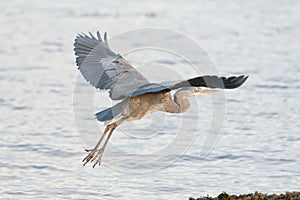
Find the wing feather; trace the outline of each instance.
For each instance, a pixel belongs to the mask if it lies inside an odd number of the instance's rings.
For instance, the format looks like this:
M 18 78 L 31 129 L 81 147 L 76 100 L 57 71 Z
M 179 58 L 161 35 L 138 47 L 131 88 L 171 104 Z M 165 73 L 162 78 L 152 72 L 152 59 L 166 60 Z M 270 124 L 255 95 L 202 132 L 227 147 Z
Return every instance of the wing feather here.
M 78 68 L 84 77 L 90 84 L 99 89 L 109 90 L 110 97 L 114 100 L 119 100 L 140 95 L 147 93 L 151 93 L 163 91 L 169 91 L 185 87 L 202 87 L 226 89 L 231 89 L 239 87 L 247 80 L 248 76 L 233 76 L 229 77 L 207 76 L 202 76 L 183 81 L 176 81 L 157 83 L 151 83 L 141 74 L 135 69 L 120 55 L 113 52 L 109 47 L 106 33 L 105 32 L 103 41 L 99 31 L 97 31 L 97 39 L 93 34 L 89 32 L 89 36 L 83 33 L 78 35 L 75 39 L 74 48 Z
M 227 77 L 209 76 L 202 76 L 194 78 L 184 81 L 177 81 L 163 82 L 159 84 L 157 83 L 152 83 L 146 84 L 142 86 L 136 90 L 131 94 L 131 97 L 138 96 L 147 93 L 153 93 L 163 91 L 169 91 L 174 90 L 185 87 L 203 87 L 212 88 L 229 89 L 233 89 L 239 87 L 247 80 L 248 76 L 241 75 L 243 76 L 233 76 L 226 78 Z
M 104 89 L 109 90 L 110 97 L 114 100 L 118 100 L 126 98 L 130 94 L 136 89 L 141 86 L 145 84 L 149 83 L 147 79 L 135 69 L 124 59 L 120 55 L 113 52 L 109 47 L 106 32 L 104 35 L 104 42 L 102 39 L 99 31 L 96 32 L 97 39 L 93 34 L 89 32 L 89 36 L 83 33 L 78 35 L 75 39 L 74 48 L 75 53 L 76 57 L 76 64 L 78 68 L 84 77 L 90 84 L 99 89 Z

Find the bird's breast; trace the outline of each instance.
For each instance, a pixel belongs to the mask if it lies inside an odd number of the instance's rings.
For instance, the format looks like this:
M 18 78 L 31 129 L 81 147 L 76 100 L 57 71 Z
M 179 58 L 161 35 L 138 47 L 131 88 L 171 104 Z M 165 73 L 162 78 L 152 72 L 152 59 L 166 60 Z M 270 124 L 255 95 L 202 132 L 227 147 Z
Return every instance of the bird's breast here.
M 135 119 L 139 119 L 146 115 L 156 111 L 161 110 L 164 108 L 164 104 L 170 97 L 164 93 L 160 92 L 161 93 L 149 93 L 134 97 L 130 98 L 128 105 L 128 109 L 129 115 Z

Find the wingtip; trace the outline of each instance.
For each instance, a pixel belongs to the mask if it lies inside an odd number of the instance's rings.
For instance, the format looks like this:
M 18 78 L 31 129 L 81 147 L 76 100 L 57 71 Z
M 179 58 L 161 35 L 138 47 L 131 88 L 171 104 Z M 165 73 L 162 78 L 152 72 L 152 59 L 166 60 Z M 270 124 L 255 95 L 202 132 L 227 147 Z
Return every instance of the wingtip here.
M 97 31 L 97 37 L 99 41 L 102 41 L 100 31 Z
M 96 38 L 89 30 L 88 35 L 82 32 L 77 34 L 76 38 L 74 39 L 85 38 L 90 38 L 101 41 L 102 42 L 103 42 L 100 31 L 97 31 L 96 34 Z M 104 42 L 107 41 L 108 35 L 107 37 L 107 32 L 105 32 L 104 35 L 103 40 L 104 38 Z M 107 42 L 106 43 L 107 45 Z
M 242 75 L 238 76 L 232 76 L 225 79 L 224 85 L 225 89 L 234 89 L 239 87 L 245 83 L 245 82 L 248 78 L 248 76 L 246 75 Z
M 108 48 L 109 46 L 107 36 L 107 32 L 105 32 L 104 35 L 104 41 L 107 46 Z
M 91 38 L 96 40 L 95 36 L 90 32 L 88 32 L 91 37 Z
M 87 38 L 90 37 L 84 33 L 82 33 L 83 36 Z
M 77 36 L 77 38 L 84 37 L 82 34 L 83 33 L 78 33 Z
M 242 75 L 241 78 L 242 76 L 241 80 L 242 84 L 247 80 L 249 76 L 247 75 Z
M 237 87 L 239 87 L 244 84 L 246 80 L 247 80 L 249 76 L 247 75 L 243 75 L 241 76 L 242 78 L 237 82 L 239 82 Z

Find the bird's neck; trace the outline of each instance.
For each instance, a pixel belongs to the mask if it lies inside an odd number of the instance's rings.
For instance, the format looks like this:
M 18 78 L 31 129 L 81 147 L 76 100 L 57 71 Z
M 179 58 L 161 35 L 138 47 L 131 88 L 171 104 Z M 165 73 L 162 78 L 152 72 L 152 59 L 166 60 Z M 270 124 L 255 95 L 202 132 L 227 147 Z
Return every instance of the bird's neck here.
M 174 95 L 174 99 L 175 103 L 179 106 L 180 109 L 179 110 L 180 113 L 184 112 L 190 107 L 190 103 L 189 100 L 185 97 L 187 97 L 191 96 L 189 91 L 185 90 L 178 90 Z

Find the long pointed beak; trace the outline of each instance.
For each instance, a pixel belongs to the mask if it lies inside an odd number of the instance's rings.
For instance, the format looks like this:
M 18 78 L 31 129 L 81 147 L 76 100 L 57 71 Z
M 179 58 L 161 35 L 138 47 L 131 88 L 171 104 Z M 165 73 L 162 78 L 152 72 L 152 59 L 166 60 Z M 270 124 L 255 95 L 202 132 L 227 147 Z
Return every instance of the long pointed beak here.
M 213 94 L 219 91 L 218 89 L 200 89 L 199 87 L 199 90 L 195 92 L 195 96 L 197 96 L 209 94 Z

